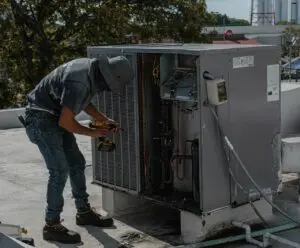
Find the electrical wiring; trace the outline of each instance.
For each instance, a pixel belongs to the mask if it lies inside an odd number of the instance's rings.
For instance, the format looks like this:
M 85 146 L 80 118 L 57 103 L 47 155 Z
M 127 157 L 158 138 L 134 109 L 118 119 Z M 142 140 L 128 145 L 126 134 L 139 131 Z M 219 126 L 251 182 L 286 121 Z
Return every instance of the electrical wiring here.
M 193 70 L 184 71 L 184 73 L 182 70 L 174 68 L 173 71 L 173 73 L 170 73 L 170 75 L 167 79 L 163 81 L 161 85 L 165 87 L 176 86 L 176 89 L 180 81 L 183 81 L 181 80 L 189 75 L 195 75 Z M 178 74 L 179 72 L 183 74 L 180 75 L 180 78 L 177 74 L 176 76 L 176 72 Z
M 240 189 L 243 192 L 248 195 L 251 193 L 245 189 L 237 179 L 229 166 L 230 164 L 230 153 L 227 157 L 227 154 L 225 150 L 225 144 L 223 140 L 223 139 L 221 140 L 222 144 L 224 157 L 225 157 L 228 165 L 228 170 L 231 177 L 235 183 Z M 265 226 L 269 226 L 267 222 L 263 217 L 255 206 L 253 202 L 249 198 L 249 203 L 253 210 L 259 218 L 265 225 Z M 216 110 L 212 109 L 212 107 L 211 106 L 211 110 L 218 123 L 218 129 L 222 137 L 224 135 L 220 125 Z

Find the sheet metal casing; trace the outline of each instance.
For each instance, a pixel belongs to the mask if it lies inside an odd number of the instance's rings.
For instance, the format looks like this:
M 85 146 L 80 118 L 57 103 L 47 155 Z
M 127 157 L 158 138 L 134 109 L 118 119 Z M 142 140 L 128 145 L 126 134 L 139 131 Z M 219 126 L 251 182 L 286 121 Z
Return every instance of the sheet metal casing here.
M 276 190 L 279 183 L 278 175 L 279 165 L 279 160 L 273 153 L 272 145 L 276 136 L 280 133 L 280 99 L 275 101 L 267 101 L 267 66 L 280 63 L 280 47 L 253 45 L 228 45 L 194 44 L 184 45 L 162 44 L 149 45 L 105 46 L 87 47 L 88 57 L 97 57 L 101 52 L 112 56 L 117 55 L 132 56 L 136 75 L 138 75 L 136 60 L 138 54 L 148 53 L 163 54 L 182 54 L 199 56 L 197 63 L 198 75 L 197 75 L 199 93 L 198 91 L 199 124 L 194 127 L 199 129 L 200 155 L 200 210 L 208 212 L 235 204 L 240 205 L 248 202 L 249 195 L 241 190 L 229 176 L 228 167 L 230 167 L 235 177 L 246 190 L 254 190 L 254 188 L 243 172 L 234 158 L 229 154 L 230 159 L 229 164 L 226 159 L 215 120 L 209 108 L 203 105 L 206 99 L 205 81 L 202 76 L 205 71 L 209 71 L 216 77 L 222 77 L 227 81 L 228 93 L 228 102 L 218 107 L 218 114 L 223 130 L 229 138 L 255 181 L 265 190 Z M 98 177 L 94 174 L 94 181 L 103 185 L 141 195 L 139 183 L 140 179 L 138 110 L 138 101 L 134 100 L 132 104 L 131 114 L 125 113 L 132 118 L 130 123 L 136 132 L 131 140 L 135 144 L 131 152 L 135 153 L 136 160 L 134 164 L 128 165 L 114 155 L 109 155 L 109 159 L 100 163 L 99 157 L 107 155 L 99 155 L 93 141 L 93 162 L 94 172 L 105 167 L 112 167 L 113 175 L 124 173 L 126 169 L 130 168 L 131 173 L 126 175 L 131 185 L 137 186 L 129 188 L 128 185 L 117 185 L 115 180 Z M 233 58 L 253 55 L 254 61 L 253 65 L 233 69 Z M 130 87 L 135 100 L 138 96 L 137 76 Z M 107 98 L 107 93 L 99 96 L 97 101 L 98 107 L 105 107 L 100 102 Z M 107 107 L 101 110 L 105 111 L 109 110 Z M 108 111 L 108 115 L 113 114 Z

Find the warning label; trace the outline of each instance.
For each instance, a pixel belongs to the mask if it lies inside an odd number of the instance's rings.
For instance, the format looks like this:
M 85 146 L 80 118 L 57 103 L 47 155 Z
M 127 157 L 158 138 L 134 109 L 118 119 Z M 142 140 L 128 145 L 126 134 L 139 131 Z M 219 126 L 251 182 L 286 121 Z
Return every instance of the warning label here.
M 233 60 L 233 69 L 241 68 L 254 67 L 254 56 L 244 56 L 242 57 L 234 57 Z

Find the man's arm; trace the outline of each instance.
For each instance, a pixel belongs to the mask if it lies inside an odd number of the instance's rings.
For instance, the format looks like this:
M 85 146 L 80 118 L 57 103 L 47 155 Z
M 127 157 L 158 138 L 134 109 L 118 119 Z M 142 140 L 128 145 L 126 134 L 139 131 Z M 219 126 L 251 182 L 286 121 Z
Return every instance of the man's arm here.
M 62 109 L 60 116 L 59 123 L 60 126 L 70 132 L 74 133 L 88 136 L 93 137 L 98 137 L 105 136 L 109 133 L 107 128 L 97 129 L 91 129 L 83 126 L 78 123 L 75 118 L 77 114 L 81 111 L 82 104 L 87 94 L 89 94 L 87 87 L 83 83 L 79 82 L 70 81 L 65 83 L 65 86 L 63 92 L 61 101 Z
M 92 103 L 90 103 L 84 110 L 85 112 L 96 120 L 101 122 L 106 121 L 110 121 L 110 119 L 104 114 L 100 112 L 96 109 Z
M 116 127 L 111 130 L 114 132 L 118 132 L 119 130 L 119 124 L 115 121 L 114 120 L 109 118 L 104 114 L 100 112 L 90 103 L 85 109 L 85 112 L 91 116 L 97 121 L 102 122 L 107 122 L 114 125 Z
M 96 137 L 107 136 L 109 132 L 107 128 L 99 129 L 91 129 L 81 125 L 77 122 L 75 118 L 75 114 L 67 107 L 63 107 L 60 117 L 59 122 L 60 127 L 64 128 L 65 129 L 70 132 L 78 134 L 92 137 Z

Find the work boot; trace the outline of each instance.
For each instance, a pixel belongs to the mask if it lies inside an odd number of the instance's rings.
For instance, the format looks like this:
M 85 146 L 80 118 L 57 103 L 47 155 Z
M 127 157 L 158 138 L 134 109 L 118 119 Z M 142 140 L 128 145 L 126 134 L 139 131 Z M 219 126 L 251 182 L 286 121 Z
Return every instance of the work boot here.
M 81 238 L 79 234 L 75 232 L 69 230 L 61 224 L 61 221 L 54 221 L 50 222 L 47 222 L 43 229 L 43 239 L 47 241 L 54 241 L 66 244 L 72 244 L 79 243 L 81 242 Z
M 107 218 L 102 216 L 96 212 L 93 208 L 90 208 L 84 211 L 78 211 L 76 217 L 76 224 L 80 226 L 88 225 L 92 226 L 103 227 L 109 227 L 113 226 L 114 223 L 112 218 Z

